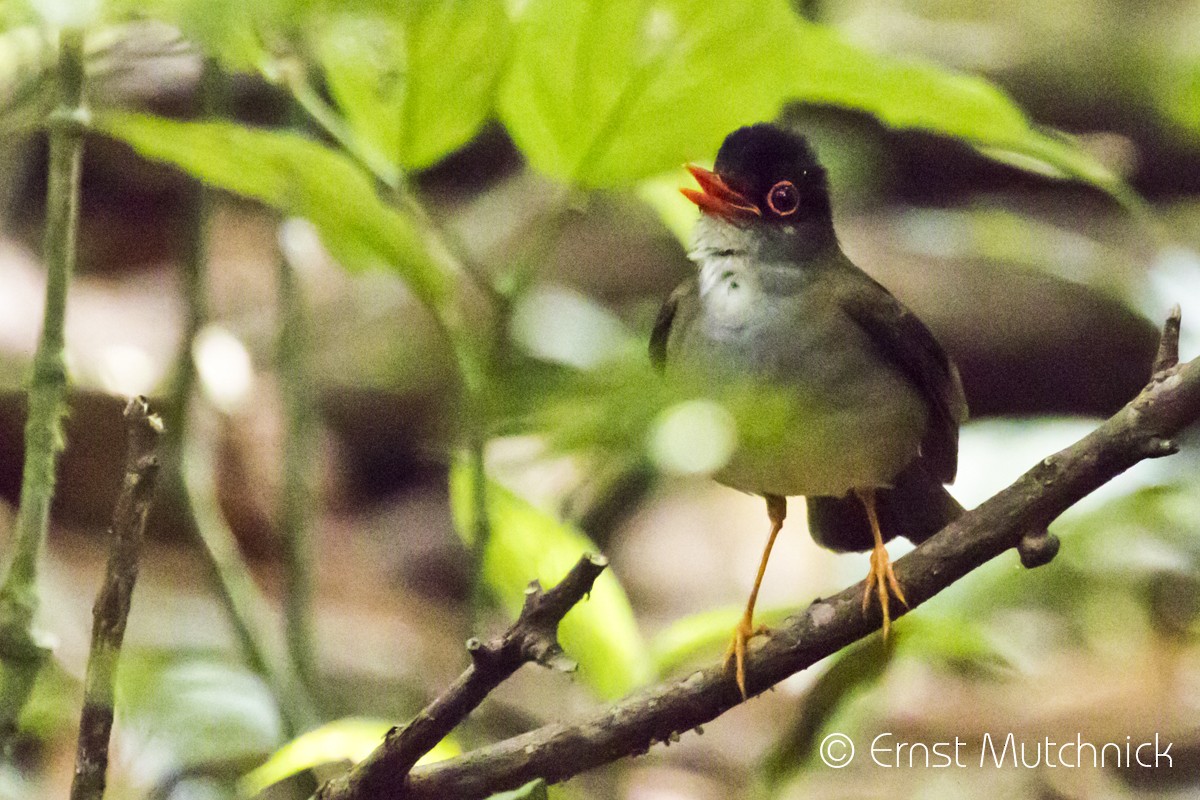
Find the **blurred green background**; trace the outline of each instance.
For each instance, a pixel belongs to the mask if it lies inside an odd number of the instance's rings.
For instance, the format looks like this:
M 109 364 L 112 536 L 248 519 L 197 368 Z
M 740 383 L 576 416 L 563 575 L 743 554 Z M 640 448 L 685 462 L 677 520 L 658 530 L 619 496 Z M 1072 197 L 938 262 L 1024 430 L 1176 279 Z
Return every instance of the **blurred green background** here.
M 704 404 L 699 387 L 660 385 L 644 352 L 657 306 L 691 268 L 685 252 L 695 212 L 678 194 L 685 160 L 710 161 L 725 134 L 742 123 L 778 118 L 809 136 L 831 174 L 836 226 L 847 254 L 925 318 L 961 369 L 970 407 L 955 494 L 970 507 L 1119 407 L 1146 382 L 1161 320 L 1181 303 L 1184 359 L 1200 351 L 1200 3 L 859 0 L 448 1 L 186 0 L 0 4 L 0 214 L 0 529 L 7 533 L 20 488 L 25 381 L 40 326 L 46 149 L 57 25 L 87 28 L 89 125 L 83 175 L 78 268 L 68 305 L 67 353 L 73 386 L 49 548 L 43 566 L 41 624 L 57 645 L 0 775 L 0 797 L 63 797 L 69 782 L 91 618 L 123 456 L 120 411 L 128 394 L 144 392 L 186 436 L 174 444 L 181 473 L 161 486 L 121 666 L 110 798 L 302 797 L 443 689 L 469 663 L 461 642 L 505 628 L 532 577 L 553 584 L 585 550 L 599 547 L 613 562 L 594 593 L 563 622 L 562 642 L 581 667 L 572 677 L 528 667 L 499 689 L 444 746 L 444 756 L 596 708 L 636 687 L 719 658 L 750 586 L 767 527 L 762 503 L 709 480 L 735 439 L 788 421 L 787 398 L 729 396 Z M 1063 551 L 1049 566 L 1026 572 L 1010 552 L 898 622 L 892 649 L 868 639 L 673 744 L 549 788 L 550 798 L 657 800 L 821 797 L 1194 797 L 1200 790 L 1200 483 L 1194 431 L 1178 456 L 1131 470 L 1055 523 Z M 865 754 L 877 733 L 923 743 L 1014 733 L 1018 740 L 1172 741 L 1172 768 L 979 768 L 978 750 L 964 752 L 967 769 L 879 768 Z M 762 589 L 764 619 L 777 619 L 862 578 L 867 558 L 818 550 L 795 503 Z M 244 567 L 254 582 L 243 626 L 268 658 L 256 665 L 214 589 Z M 815 747 L 833 731 L 849 734 L 860 754 L 846 770 L 823 766 Z M 224 540 L 238 566 L 214 575 L 202 548 Z M 296 528 L 311 530 L 311 546 L 290 558 Z M 195 389 L 174 380 L 194 360 Z M 293 578 L 306 566 L 314 578 L 309 594 Z

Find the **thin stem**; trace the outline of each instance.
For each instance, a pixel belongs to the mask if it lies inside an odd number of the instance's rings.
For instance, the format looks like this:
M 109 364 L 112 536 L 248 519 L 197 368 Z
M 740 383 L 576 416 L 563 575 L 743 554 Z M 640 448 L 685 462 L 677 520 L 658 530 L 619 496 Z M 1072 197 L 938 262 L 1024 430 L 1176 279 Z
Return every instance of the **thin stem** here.
M 467 453 L 471 479 L 472 501 L 472 528 L 470 576 L 471 600 L 471 625 L 475 626 L 487 605 L 488 595 L 483 577 L 485 558 L 492 534 L 492 529 L 488 501 L 488 491 L 485 458 L 485 440 L 478 430 L 472 432 Z
M 129 402 L 125 411 L 128 441 L 125 477 L 113 516 L 110 551 L 104 581 L 93 608 L 94 621 L 84 689 L 84 705 L 81 713 L 74 779 L 71 787 L 70 800 L 102 800 L 104 794 L 110 737 L 114 714 L 116 672 L 138 571 L 146 521 L 159 470 L 159 463 L 155 453 L 162 427 L 158 418 L 150 414 L 145 398 L 138 397 Z
M 312 388 L 307 362 L 310 349 L 310 337 L 302 291 L 295 269 L 281 253 L 278 262 L 279 321 L 277 354 L 285 427 L 283 462 L 283 490 L 280 517 L 285 575 L 284 617 L 288 650 L 300 679 L 310 692 L 316 692 L 319 679 L 313 623 L 313 550 L 312 533 L 314 512 L 313 489 L 315 483 L 313 474 L 315 429 Z
M 67 293 L 76 258 L 76 237 L 85 109 L 83 102 L 84 72 L 83 31 L 66 29 L 60 33 L 57 75 L 58 104 L 49 119 L 49 156 L 44 257 L 47 268 L 47 286 L 42 331 L 33 362 L 25 436 L 25 458 L 13 556 L 0 589 L 0 690 L 0 734 L 12 730 L 47 652 L 35 639 L 32 622 L 38 607 L 37 587 L 38 567 L 48 528 L 50 503 L 54 493 L 58 452 L 63 448 L 62 418 L 65 412 L 66 374 L 64 355 L 64 331 Z
M 212 190 L 204 183 L 197 181 L 189 210 L 186 249 L 182 262 L 182 287 L 186 304 L 184 329 L 175 358 L 171 385 L 167 393 L 165 415 L 168 423 L 163 444 L 165 475 L 175 496 L 183 491 L 179 481 L 182 446 L 187 434 L 189 410 L 196 381 L 196 370 L 192 350 L 195 339 L 210 317 L 207 284 L 208 279 L 209 241 L 212 226 L 213 198 Z M 224 81 L 219 68 L 210 58 L 203 63 L 200 85 L 200 104 L 204 114 L 210 114 L 223 103 Z
M 212 481 L 213 461 L 211 449 L 194 436 L 185 441 L 182 476 L 191 513 L 197 525 L 213 574 L 214 582 L 244 656 L 253 670 L 262 676 L 279 702 L 287 731 L 292 734 L 311 728 L 317 723 L 318 716 L 290 661 L 278 653 L 277 638 L 270 635 L 271 627 L 267 620 L 269 605 L 258 589 L 219 507 Z
M 360 145 L 354 133 L 298 71 L 286 70 L 282 78 L 303 111 L 369 173 L 388 189 L 394 202 L 416 222 L 428 249 L 438 261 L 453 273 L 466 275 L 474 286 L 484 294 L 492 307 L 495 322 L 482 338 L 459 320 L 434 308 L 430 309 L 454 350 L 456 368 L 462 383 L 467 414 L 467 447 L 471 461 L 474 507 L 472 562 L 473 611 L 482 607 L 483 591 L 480 577 L 491 528 L 486 499 L 486 479 L 483 460 L 486 431 L 483 417 L 493 351 L 499 338 L 504 335 L 508 300 L 494 285 L 486 270 L 470 257 L 461 241 L 436 223 L 408 187 L 403 172 Z M 311 648 L 311 632 L 292 631 L 289 615 L 289 639 L 294 646 Z M 297 585 L 295 598 L 298 603 L 304 587 Z M 296 661 L 303 675 L 306 669 L 301 662 Z M 302 655 L 293 650 L 294 658 Z
M 287 660 L 273 656 L 267 619 L 267 604 L 254 583 L 216 501 L 212 477 L 212 455 L 192 430 L 192 407 L 197 375 L 192 349 L 196 336 L 210 320 L 207 284 L 210 234 L 213 202 L 211 189 L 201 184 L 198 188 L 190 219 L 189 246 L 183 262 L 183 286 L 186 305 L 185 331 L 176 356 L 174 376 L 166 404 L 168 425 L 163 445 L 165 486 L 180 501 L 188 523 L 209 566 L 218 600 L 222 603 L 247 666 L 263 677 L 278 699 L 286 729 L 294 733 L 312 726 L 317 718 L 311 702 Z M 207 60 L 201 80 L 201 105 L 207 115 L 217 112 L 225 106 L 225 80 L 217 64 Z
M 401 178 L 396 169 L 377 153 L 360 146 L 354 133 L 336 112 L 317 93 L 299 68 L 284 67 L 283 81 L 300 107 L 326 133 L 336 141 L 339 146 L 369 174 L 393 191 L 399 191 Z

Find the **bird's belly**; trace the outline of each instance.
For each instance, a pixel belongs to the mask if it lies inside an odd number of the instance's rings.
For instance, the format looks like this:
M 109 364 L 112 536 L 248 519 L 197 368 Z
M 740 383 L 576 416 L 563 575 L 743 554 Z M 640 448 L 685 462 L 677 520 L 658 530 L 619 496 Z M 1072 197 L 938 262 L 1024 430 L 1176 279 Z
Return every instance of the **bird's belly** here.
M 770 318 L 755 328 L 732 328 L 713 315 L 696 327 L 691 353 L 701 368 L 719 380 L 730 375 L 760 381 L 794 400 L 794 413 L 780 426 L 771 426 L 772 434 L 739 430 L 739 443 L 729 463 L 715 476 L 720 482 L 744 491 L 761 494 L 842 496 L 852 489 L 890 486 L 894 477 L 917 457 L 928 416 L 927 404 L 907 378 L 881 356 L 862 330 L 835 309 L 805 309 L 804 324 L 777 324 Z
M 726 466 L 715 475 L 720 482 L 746 492 L 784 496 L 841 496 L 853 489 L 890 486 L 894 477 L 917 457 L 926 418 L 925 408 L 909 387 L 901 387 L 897 395 L 913 395 L 898 404 L 896 395 L 888 399 L 886 408 L 864 405 L 855 400 L 818 411 L 806 402 L 797 419 L 789 420 L 783 431 L 766 442 L 740 443 Z

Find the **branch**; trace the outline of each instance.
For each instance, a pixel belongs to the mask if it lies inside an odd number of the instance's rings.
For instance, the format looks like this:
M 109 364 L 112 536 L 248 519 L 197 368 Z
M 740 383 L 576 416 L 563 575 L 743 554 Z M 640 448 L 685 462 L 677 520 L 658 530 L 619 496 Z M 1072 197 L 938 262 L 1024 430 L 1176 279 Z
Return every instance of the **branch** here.
M 315 510 L 314 471 L 317 431 L 310 366 L 311 338 L 303 287 L 295 264 L 291 263 L 284 246 L 278 254 L 278 325 L 276 343 L 276 354 L 284 421 L 283 488 L 278 514 L 283 543 L 285 636 L 288 650 L 299 679 L 313 697 L 321 697 L 313 607 L 315 550 L 313 540 Z
M 1172 308 L 1164 325 L 1164 329 L 1152 369 L 1152 376 L 1165 372 L 1178 364 L 1179 358 L 1179 340 L 1181 324 L 1181 307 L 1176 303 Z
M 218 598 L 224 607 L 243 655 L 251 669 L 261 676 L 278 702 L 285 729 L 292 735 L 314 727 L 320 718 L 317 710 L 287 653 L 277 640 L 269 618 L 270 605 L 256 583 L 217 501 L 214 483 L 215 459 L 211 435 L 201 436 L 193 433 L 182 444 L 181 477 L 188 511 L 195 524 Z
M 912 610 L 973 570 L 1040 531 L 1074 503 L 1140 461 L 1177 452 L 1172 436 L 1200 418 L 1200 358 L 1181 366 L 1177 362 L 1179 326 L 1174 314 L 1167 322 L 1151 382 L 1132 401 L 1079 442 L 1041 461 L 1007 488 L 963 516 L 894 564 Z M 389 742 L 348 774 L 322 787 L 319 800 L 416 800 L 427 797 L 472 800 L 521 786 L 538 777 L 553 783 L 622 758 L 647 752 L 654 743 L 675 741 L 682 734 L 712 720 L 743 701 L 732 675 L 720 662 L 686 676 L 645 689 L 610 707 L 573 723 L 555 723 L 449 760 L 413 769 L 409 775 L 376 755 L 389 748 Z M 769 636 L 752 642 L 747 667 L 747 691 L 752 696 L 875 631 L 882 622 L 875 606 L 866 615 L 861 611 L 862 582 L 832 597 L 816 601 Z
M 213 591 L 226 616 L 239 649 L 249 668 L 261 676 L 278 702 L 284 730 L 289 737 L 316 725 L 319 720 L 317 710 L 278 641 L 269 618 L 269 605 L 257 587 L 215 498 L 214 476 L 211 416 L 200 413 L 196 401 L 197 369 L 192 348 L 199 333 L 211 320 L 208 284 L 214 189 L 199 181 L 188 209 L 186 250 L 180 266 L 186 318 L 172 367 L 172 377 L 160 406 L 167 425 L 162 444 L 162 491 L 181 505 L 183 532 L 194 539 L 208 566 Z M 228 115 L 228 78 L 212 58 L 203 61 L 199 90 L 202 116 L 218 118 Z
M 139 397 L 129 401 L 124 412 L 127 429 L 127 452 L 125 476 L 115 509 L 110 533 L 112 540 L 104 581 L 93 608 L 94 624 L 85 681 L 85 700 L 81 716 L 74 777 L 69 800 L 101 800 L 104 793 L 110 736 L 113 720 L 116 671 L 137 575 L 147 515 L 159 472 L 159 462 L 155 451 L 163 426 L 158 417 L 150 414 L 145 398 Z
M 42 329 L 33 361 L 25 429 L 25 454 L 13 553 L 0 589 L 0 686 L 0 738 L 12 732 L 49 650 L 34 629 L 34 618 L 38 609 L 37 580 L 39 563 L 48 529 L 50 506 L 54 494 L 58 454 L 64 445 L 61 421 L 66 411 L 67 378 L 64 357 L 66 304 L 69 284 L 75 265 L 84 124 L 88 115 L 84 100 L 84 31 L 66 28 L 58 34 L 57 105 L 45 121 L 50 133 L 44 246 L 47 280 Z
M 565 655 L 557 639 L 557 629 L 562 617 L 588 593 L 608 562 L 602 555 L 588 555 L 581 558 L 561 582 L 549 591 L 543 591 L 536 580 L 527 587 L 524 606 L 516 622 L 502 635 L 486 643 L 474 638 L 466 643 L 473 662 L 449 689 L 428 706 L 407 726 L 391 730 L 380 747 L 350 773 L 326 784 L 317 794 L 318 800 L 358 798 L 375 800 L 398 796 L 406 776 L 419 759 L 447 735 L 498 686 L 525 663 L 531 661 L 562 671 L 573 671 L 577 665 Z

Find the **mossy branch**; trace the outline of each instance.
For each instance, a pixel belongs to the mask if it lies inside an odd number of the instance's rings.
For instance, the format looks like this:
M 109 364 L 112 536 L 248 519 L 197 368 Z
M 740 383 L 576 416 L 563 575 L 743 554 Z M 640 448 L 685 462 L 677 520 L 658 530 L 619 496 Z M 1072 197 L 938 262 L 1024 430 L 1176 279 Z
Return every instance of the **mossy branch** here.
M 75 263 L 80 180 L 86 110 L 84 103 L 84 39 L 82 30 L 70 29 L 60 32 L 56 79 L 57 103 L 46 124 L 49 130 L 49 155 L 44 256 L 47 272 L 46 300 L 41 334 L 35 354 L 28 396 L 24 465 L 13 553 L 0 590 L 0 737 L 12 731 L 48 651 L 38 640 L 33 627 L 39 603 L 37 585 L 38 569 L 48 529 L 50 505 L 54 494 L 58 455 L 64 445 L 62 420 L 66 410 L 65 323 L 67 293 Z

